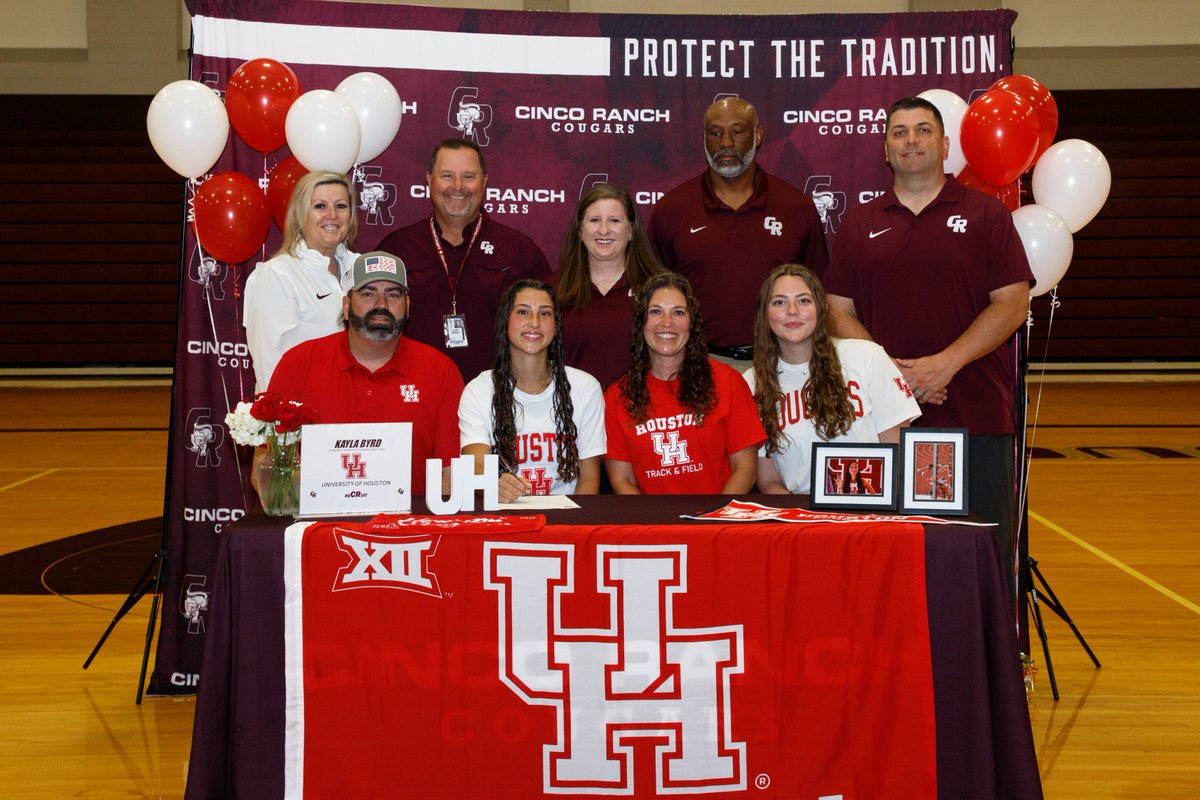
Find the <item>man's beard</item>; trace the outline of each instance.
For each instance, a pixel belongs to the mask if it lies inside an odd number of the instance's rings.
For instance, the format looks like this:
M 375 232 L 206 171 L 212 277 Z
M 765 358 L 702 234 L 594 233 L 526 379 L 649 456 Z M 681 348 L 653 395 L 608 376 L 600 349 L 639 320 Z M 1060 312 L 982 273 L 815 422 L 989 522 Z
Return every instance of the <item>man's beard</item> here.
M 706 157 L 711 168 L 719 175 L 725 178 L 733 178 L 738 177 L 745 173 L 753 162 L 756 154 L 757 146 L 755 142 L 743 156 L 739 157 L 739 163 L 735 165 L 726 165 L 718 166 L 715 157 L 729 152 L 736 156 L 736 151 L 731 148 L 726 148 L 714 154 L 705 149 Z
M 348 324 L 359 335 L 368 340 L 378 342 L 385 342 L 396 338 L 403 333 L 407 326 L 408 316 L 397 318 L 386 309 L 373 309 L 363 316 L 356 315 L 352 310 L 348 310 Z

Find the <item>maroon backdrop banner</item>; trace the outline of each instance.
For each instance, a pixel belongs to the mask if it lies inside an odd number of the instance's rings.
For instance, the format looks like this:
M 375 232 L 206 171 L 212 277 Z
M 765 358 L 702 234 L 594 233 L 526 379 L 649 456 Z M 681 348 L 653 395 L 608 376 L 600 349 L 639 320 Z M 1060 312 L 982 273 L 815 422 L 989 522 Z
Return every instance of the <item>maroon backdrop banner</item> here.
M 882 147 L 884 111 L 894 99 L 941 87 L 968 100 L 1011 71 L 1013 10 L 887 14 L 801 15 L 658 15 L 483 11 L 316 1 L 247 3 L 234 0 L 188 0 L 194 39 L 191 78 L 224 93 L 229 77 L 243 62 L 258 58 L 274 58 L 293 69 L 304 91 L 332 89 L 354 72 L 375 72 L 392 82 L 402 99 L 402 120 L 396 139 L 381 156 L 351 170 L 360 195 L 358 252 L 370 250 L 391 230 L 430 214 L 424 174 L 433 145 L 449 136 L 469 136 L 480 145 L 488 166 L 487 210 L 494 218 L 529 234 L 555 264 L 564 227 L 579 196 L 597 181 L 610 181 L 627 187 L 647 217 L 660 195 L 706 168 L 701 131 L 704 109 L 721 95 L 740 95 L 757 105 L 765 133 L 759 164 L 814 197 L 831 240 L 846 209 L 872 199 L 890 184 Z M 189 206 L 175 376 L 164 611 L 150 694 L 195 693 L 218 533 L 256 501 L 248 487 L 249 450 L 233 444 L 223 422 L 229 408 L 253 394 L 254 379 L 242 324 L 241 290 L 250 271 L 279 247 L 280 232 L 273 227 L 259 255 L 240 264 L 221 263 L 198 247 Z M 229 144 L 209 174 L 239 171 L 265 186 L 267 172 L 290 154 L 286 146 L 263 156 L 231 132 Z M 192 196 L 204 177 L 190 184 Z

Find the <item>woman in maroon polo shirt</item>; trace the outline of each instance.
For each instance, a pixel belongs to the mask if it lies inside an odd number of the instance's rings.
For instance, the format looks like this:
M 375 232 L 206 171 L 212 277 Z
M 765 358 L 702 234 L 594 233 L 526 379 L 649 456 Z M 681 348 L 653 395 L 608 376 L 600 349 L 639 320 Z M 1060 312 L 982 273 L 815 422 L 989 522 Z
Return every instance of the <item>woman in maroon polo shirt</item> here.
M 636 207 L 627 190 L 602 182 L 594 186 L 580 199 L 564 237 L 558 270 L 553 276 L 562 316 L 565 360 L 567 364 L 592 374 L 607 389 L 629 366 L 634 303 L 648 279 L 664 270 L 657 260 L 637 213 Z

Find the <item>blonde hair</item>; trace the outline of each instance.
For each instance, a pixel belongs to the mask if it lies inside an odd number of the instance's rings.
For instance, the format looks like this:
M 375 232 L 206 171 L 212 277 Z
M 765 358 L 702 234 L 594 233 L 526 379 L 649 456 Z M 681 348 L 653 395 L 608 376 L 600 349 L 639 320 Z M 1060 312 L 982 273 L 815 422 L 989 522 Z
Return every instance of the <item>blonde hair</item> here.
M 288 204 L 283 232 L 283 240 L 279 249 L 274 255 L 298 255 L 298 245 L 303 239 L 304 224 L 315 190 L 321 185 L 340 185 L 347 191 L 350 208 L 350 217 L 343 243 L 352 250 L 358 230 L 358 223 L 356 209 L 357 199 L 353 184 L 345 175 L 329 171 L 314 171 L 306 174 L 297 181 Z

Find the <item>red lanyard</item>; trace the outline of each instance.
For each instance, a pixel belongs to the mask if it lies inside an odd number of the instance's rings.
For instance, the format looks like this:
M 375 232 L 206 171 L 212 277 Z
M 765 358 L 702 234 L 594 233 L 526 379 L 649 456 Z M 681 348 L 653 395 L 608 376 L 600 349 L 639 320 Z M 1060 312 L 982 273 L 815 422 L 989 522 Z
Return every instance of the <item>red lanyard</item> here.
M 429 221 L 429 226 L 434 246 L 449 283 L 452 295 L 452 314 L 456 314 L 456 287 L 468 257 L 482 228 L 483 217 L 480 211 L 474 229 L 455 276 L 451 277 L 440 237 L 435 226 L 435 215 L 431 214 Z

